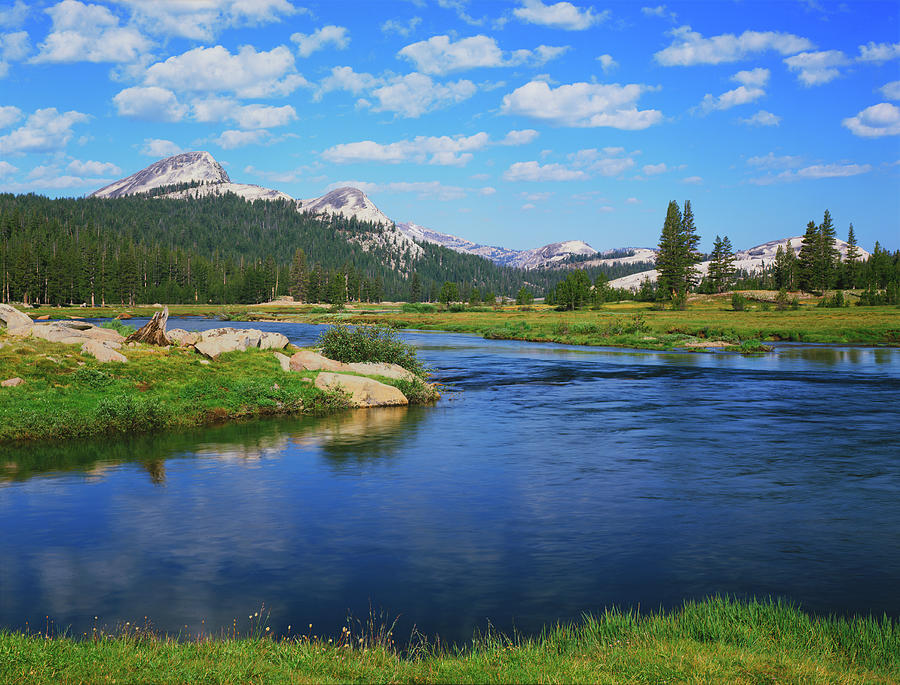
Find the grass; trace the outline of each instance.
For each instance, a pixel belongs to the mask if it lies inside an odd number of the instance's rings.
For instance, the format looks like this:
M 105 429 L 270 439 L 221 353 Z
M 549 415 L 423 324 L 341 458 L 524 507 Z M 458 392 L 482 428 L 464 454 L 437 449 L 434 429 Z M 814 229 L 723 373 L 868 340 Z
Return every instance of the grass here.
M 491 631 L 475 636 L 467 645 L 447 646 L 415 636 L 399 650 L 389 624 L 372 621 L 347 625 L 340 634 L 329 638 L 305 634 L 271 639 L 263 617 L 251 616 L 247 634 L 180 640 L 128 624 L 111 633 L 96 630 L 78 637 L 0 631 L 0 681 L 15 683 L 105 682 L 229 683 L 434 682 L 482 683 L 509 682 L 665 683 L 675 682 L 761 683 L 766 682 L 890 683 L 900 681 L 900 625 L 886 617 L 815 618 L 783 602 L 713 598 L 672 610 L 643 615 L 630 611 L 608 610 L 574 624 L 556 624 L 532 637 L 502 635 Z

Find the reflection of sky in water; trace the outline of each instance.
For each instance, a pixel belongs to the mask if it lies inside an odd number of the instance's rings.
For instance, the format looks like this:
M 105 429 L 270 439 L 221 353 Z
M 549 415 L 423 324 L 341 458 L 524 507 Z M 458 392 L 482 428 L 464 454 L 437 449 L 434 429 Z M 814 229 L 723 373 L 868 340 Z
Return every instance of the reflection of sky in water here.
M 256 421 L 175 435 L 81 444 L 65 452 L 12 452 L 3 459 L 18 466 L 0 479 L 0 624 L 16 626 L 48 615 L 78 631 L 98 615 L 108 622 L 149 617 L 166 630 L 230 625 L 265 602 L 277 630 L 290 623 L 338 632 L 347 608 L 362 616 L 371 602 L 402 618 L 400 625 L 463 640 L 488 619 L 503 629 L 534 630 L 543 623 L 614 603 L 655 607 L 714 592 L 786 595 L 817 611 L 876 611 L 900 615 L 900 466 L 897 400 L 900 395 L 900 350 L 783 348 L 768 357 L 635 353 L 489 341 L 463 336 L 408 333 L 442 377 L 463 390 L 435 407 L 356 412 L 338 417 Z M 304 327 L 293 339 L 316 337 Z

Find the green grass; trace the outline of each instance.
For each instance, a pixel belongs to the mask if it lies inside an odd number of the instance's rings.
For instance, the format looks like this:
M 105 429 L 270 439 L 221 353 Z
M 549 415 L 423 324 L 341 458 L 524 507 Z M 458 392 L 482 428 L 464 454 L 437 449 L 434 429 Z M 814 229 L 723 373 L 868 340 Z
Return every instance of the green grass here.
M 554 624 L 535 637 L 507 636 L 493 632 L 476 635 L 467 645 L 447 646 L 417 638 L 398 650 L 389 625 L 372 622 L 347 626 L 341 634 L 330 638 L 308 635 L 270 639 L 263 620 L 252 617 L 248 636 L 228 635 L 181 641 L 133 626 L 122 626 L 113 634 L 97 631 L 74 638 L 0 631 L 0 681 L 14 683 L 99 682 L 235 683 L 392 682 L 521 682 L 650 683 L 675 682 L 761 683 L 778 682 L 829 683 L 892 683 L 900 681 L 900 626 L 889 618 L 815 618 L 785 603 L 714 598 L 675 610 L 645 615 L 612 609 L 574 624 Z

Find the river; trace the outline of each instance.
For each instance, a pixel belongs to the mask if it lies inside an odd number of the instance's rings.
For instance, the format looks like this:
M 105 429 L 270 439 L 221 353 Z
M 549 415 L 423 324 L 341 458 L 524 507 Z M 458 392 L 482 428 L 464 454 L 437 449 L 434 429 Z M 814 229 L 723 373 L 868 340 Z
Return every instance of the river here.
M 900 613 L 900 350 L 783 345 L 766 356 L 646 352 L 485 340 L 467 335 L 405 332 L 440 379 L 452 387 L 437 406 L 351 412 L 335 417 L 259 420 L 156 437 L 130 437 L 6 450 L 0 467 L 0 627 L 53 626 L 76 635 L 146 617 L 160 630 L 184 635 L 247 627 L 247 617 L 264 605 L 271 631 L 338 635 L 348 613 L 363 619 L 371 607 L 394 620 L 401 643 L 412 629 L 458 642 L 489 626 L 526 633 L 612 605 L 655 609 L 714 594 L 786 598 L 815 613 Z M 225 324 L 281 331 L 299 345 L 312 344 L 321 327 L 257 322 Z M 207 328 L 224 324 L 201 319 L 170 320 L 170 327 Z

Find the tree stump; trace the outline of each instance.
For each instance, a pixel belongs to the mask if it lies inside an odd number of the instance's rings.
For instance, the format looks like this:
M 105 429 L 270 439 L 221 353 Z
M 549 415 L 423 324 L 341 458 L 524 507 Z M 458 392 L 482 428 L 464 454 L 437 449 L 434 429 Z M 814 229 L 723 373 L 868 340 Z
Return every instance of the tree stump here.
M 156 312 L 148 323 L 126 338 L 126 342 L 137 342 L 160 346 L 168 346 L 172 344 L 166 334 L 166 325 L 168 317 L 168 310 L 167 306 L 161 311 Z

